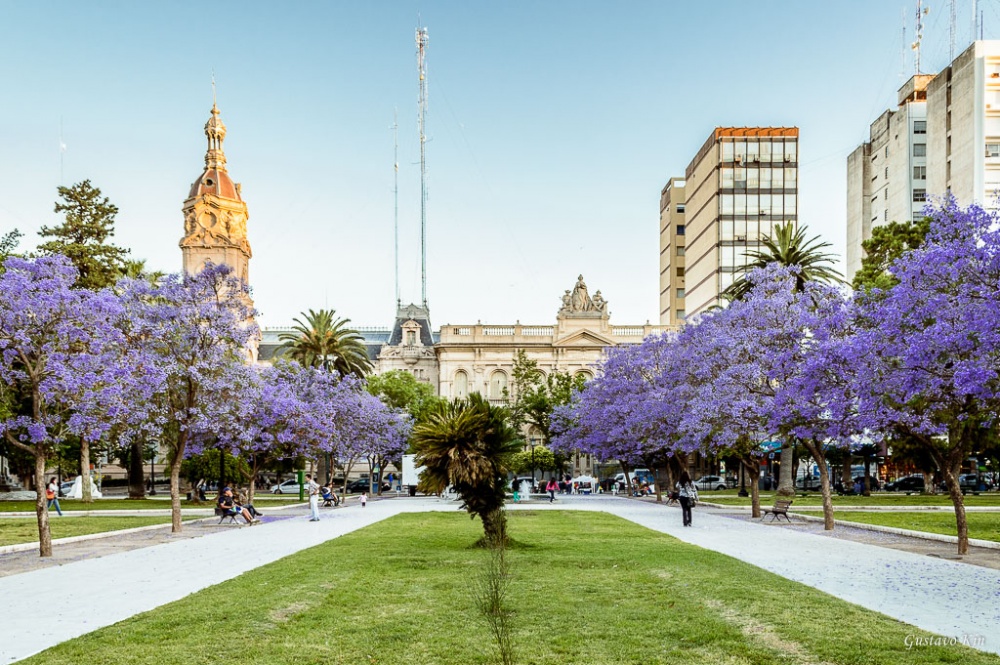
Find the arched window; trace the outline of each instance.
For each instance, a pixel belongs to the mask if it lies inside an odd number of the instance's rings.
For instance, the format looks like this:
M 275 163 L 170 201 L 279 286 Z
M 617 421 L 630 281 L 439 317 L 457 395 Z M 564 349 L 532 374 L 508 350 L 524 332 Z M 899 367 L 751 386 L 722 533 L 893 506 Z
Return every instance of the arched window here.
M 489 399 L 504 399 L 507 387 L 507 377 L 506 373 L 500 370 L 496 370 L 491 375 L 490 380 Z
M 463 370 L 458 370 L 455 374 L 453 388 L 453 396 L 457 398 L 464 398 L 468 396 L 468 374 Z
M 594 377 L 593 373 L 588 370 L 578 370 L 575 375 L 583 377 L 585 381 L 591 381 Z

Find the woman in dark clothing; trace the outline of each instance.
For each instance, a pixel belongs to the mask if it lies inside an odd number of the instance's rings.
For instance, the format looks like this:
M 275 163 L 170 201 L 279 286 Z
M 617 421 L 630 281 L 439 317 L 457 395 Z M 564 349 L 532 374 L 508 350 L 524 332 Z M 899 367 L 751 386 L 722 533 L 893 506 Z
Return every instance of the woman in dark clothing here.
M 677 491 L 682 510 L 682 518 L 684 526 L 692 526 L 692 514 L 691 509 L 698 499 L 698 495 L 696 487 L 691 480 L 687 470 L 681 472 L 680 478 L 676 486 Z

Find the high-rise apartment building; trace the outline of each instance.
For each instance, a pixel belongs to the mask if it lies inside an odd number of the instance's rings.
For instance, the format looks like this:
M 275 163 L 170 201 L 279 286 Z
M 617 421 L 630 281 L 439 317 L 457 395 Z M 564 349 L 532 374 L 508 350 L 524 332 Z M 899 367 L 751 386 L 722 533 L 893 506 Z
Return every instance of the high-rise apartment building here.
M 848 158 L 847 243 L 847 278 L 851 279 L 860 266 L 863 255 L 861 243 L 871 237 L 872 228 L 894 221 L 905 222 L 919 217 L 927 201 L 951 193 L 963 207 L 975 202 L 990 208 L 997 208 L 997 192 L 1000 187 L 1000 41 L 975 41 L 938 75 L 915 75 L 898 92 L 898 108 L 884 112 L 871 126 L 870 140 L 857 148 Z
M 671 178 L 661 192 L 660 209 L 660 325 L 676 325 L 681 323 L 686 316 L 685 295 L 685 239 L 686 235 L 685 180 L 681 178 Z
M 898 91 L 898 107 L 885 112 L 871 124 L 869 140 L 857 148 L 848 158 L 847 195 L 847 274 L 849 278 L 861 267 L 861 243 L 870 237 L 872 228 L 894 221 L 909 221 L 920 214 L 926 200 L 927 156 L 927 85 L 933 77 L 928 75 L 919 75 L 910 78 Z
M 770 235 L 776 225 L 787 221 L 797 225 L 798 196 L 798 128 L 715 128 L 686 170 L 684 184 L 685 223 L 681 234 L 664 234 L 664 203 L 670 199 L 668 184 L 661 199 L 661 272 L 664 266 L 663 256 L 667 240 L 674 243 L 682 234 L 684 264 L 661 276 L 661 323 L 675 322 L 664 318 L 664 291 L 673 296 L 683 292 L 684 312 L 688 316 L 702 313 L 721 301 L 721 295 L 733 282 L 748 263 L 747 253 L 761 248 L 761 239 Z

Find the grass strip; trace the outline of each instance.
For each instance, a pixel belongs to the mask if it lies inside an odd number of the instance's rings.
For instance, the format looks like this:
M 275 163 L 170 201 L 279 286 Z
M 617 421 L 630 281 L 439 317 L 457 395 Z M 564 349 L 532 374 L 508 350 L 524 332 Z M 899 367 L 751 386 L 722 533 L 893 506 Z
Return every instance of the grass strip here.
M 802 664 L 847 665 L 1000 664 L 1000 657 L 959 646 L 923 646 L 907 650 L 907 637 L 931 637 L 922 631 L 731 558 L 692 546 L 604 513 L 521 511 L 510 514 L 510 534 L 518 543 L 510 552 L 513 639 L 519 662 L 541 665 L 589 664 L 780 665 Z M 28 665 L 132 663 L 138 665 L 239 663 L 247 665 L 422 663 L 461 665 L 496 662 L 488 627 L 478 612 L 471 583 L 486 564 L 490 553 L 470 547 L 482 534 L 480 525 L 459 514 L 426 513 L 401 515 L 302 552 L 153 611 L 65 643 L 22 662 Z M 215 559 L 191 565 L 218 565 Z
M 921 512 L 917 513 L 897 512 L 874 512 L 852 511 L 835 516 L 839 520 L 884 526 L 945 535 L 958 536 L 954 512 Z M 970 538 L 1000 542 L 1000 513 L 970 513 L 966 513 Z
M 170 510 L 170 501 L 168 497 L 161 499 L 153 498 L 130 500 L 132 499 L 97 499 L 89 504 L 77 499 L 60 499 L 60 506 L 63 511 L 147 510 Z M 26 512 L 35 513 L 35 502 L 31 500 L 0 500 L 0 512 Z M 254 505 L 273 507 L 297 504 L 301 503 L 296 499 L 286 498 L 268 498 L 255 498 Z M 181 500 L 181 508 L 196 508 L 213 509 L 216 503 L 211 496 L 208 501 L 198 503 Z
M 86 517 L 61 519 L 54 513 L 50 519 L 50 527 L 53 539 L 107 532 L 158 524 L 170 524 L 170 516 L 130 517 Z M 0 546 L 34 542 L 38 542 L 38 528 L 36 518 L 0 518 Z
M 924 495 L 914 494 L 909 496 L 898 493 L 873 493 L 871 497 L 857 496 L 841 496 L 834 494 L 832 498 L 834 506 L 936 506 L 951 507 L 952 503 L 949 497 L 943 494 L 933 495 Z M 705 502 L 727 505 L 750 506 L 750 497 L 742 498 L 730 493 L 704 492 L 702 498 Z M 1000 493 L 994 492 L 977 496 L 965 495 L 964 500 L 966 506 L 991 506 L 1000 508 Z M 806 496 L 798 495 L 794 498 L 794 506 L 822 506 L 822 494 L 809 492 Z M 775 497 L 773 493 L 762 493 L 760 500 L 762 506 L 773 504 Z

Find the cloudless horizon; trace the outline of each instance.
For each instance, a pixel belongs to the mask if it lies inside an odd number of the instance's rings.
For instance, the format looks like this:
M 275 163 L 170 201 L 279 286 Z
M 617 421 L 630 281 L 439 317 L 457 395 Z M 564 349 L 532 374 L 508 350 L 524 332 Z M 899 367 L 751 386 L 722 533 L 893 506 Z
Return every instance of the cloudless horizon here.
M 582 272 L 592 293 L 601 289 L 615 324 L 658 323 L 659 194 L 669 177 L 680 176 L 715 126 L 795 126 L 800 128 L 800 223 L 845 254 L 846 156 L 867 138 L 870 122 L 896 103 L 896 91 L 914 72 L 912 50 L 903 47 L 904 13 L 907 45 L 914 37 L 914 3 L 849 0 L 834 5 L 772 0 L 755 3 L 454 2 L 143 3 L 0 0 L 0 232 L 22 230 L 21 251 L 35 248 L 40 226 L 56 224 L 56 187 L 89 179 L 120 208 L 114 240 L 153 269 L 175 272 L 181 268 L 182 202 L 203 168 L 214 71 L 229 171 L 249 205 L 250 279 L 262 326 L 285 326 L 306 309 L 334 308 L 356 326 L 389 326 L 395 315 L 393 245 L 393 118 L 398 113 L 399 170 L 400 294 L 404 304 L 420 300 L 420 192 L 415 35 L 418 22 L 429 30 L 427 145 L 429 188 L 427 215 L 428 299 L 433 323 L 553 323 L 563 294 Z M 949 64 L 948 6 L 939 1 L 924 20 L 922 72 L 935 73 Z M 958 0 L 956 56 L 972 41 L 971 0 Z M 1000 24 L 999 3 L 980 0 L 987 40 Z

